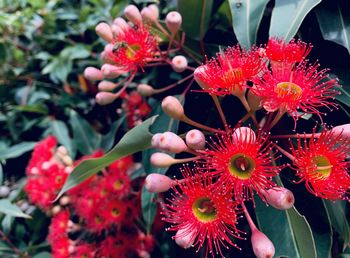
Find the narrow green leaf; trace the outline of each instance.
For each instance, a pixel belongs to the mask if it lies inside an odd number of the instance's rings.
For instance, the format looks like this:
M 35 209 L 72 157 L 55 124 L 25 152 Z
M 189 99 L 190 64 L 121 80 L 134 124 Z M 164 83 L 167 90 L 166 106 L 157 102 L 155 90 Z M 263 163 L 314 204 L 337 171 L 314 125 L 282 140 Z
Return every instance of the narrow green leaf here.
M 31 218 L 30 216 L 22 212 L 16 205 L 11 203 L 8 199 L 1 199 L 0 202 L 0 213 L 2 213 L 10 216 L 17 217 L 27 218 Z
M 199 1 L 195 0 L 178 0 L 178 11 L 181 13 L 183 21 L 182 24 L 182 28 L 186 33 L 190 37 L 197 40 L 202 39 L 205 35 L 209 27 L 212 10 L 213 4 L 213 0 L 203 0 Z
M 332 202 L 327 200 L 323 200 L 325 207 L 330 218 L 331 223 L 335 231 L 337 231 L 340 235 L 344 242 L 343 246 L 343 250 L 344 250 L 348 247 L 350 247 L 350 228 L 345 212 L 343 202 L 346 202 L 344 201 L 338 201 Z
M 73 143 L 69 135 L 68 129 L 66 125 L 63 121 L 57 120 L 51 120 L 50 123 L 51 131 L 53 135 L 57 138 L 58 142 L 67 148 L 69 154 L 73 157 L 74 157 L 75 152 L 73 147 Z
M 149 131 L 149 127 L 152 125 L 156 118 L 157 117 L 153 116 L 145 121 L 140 125 L 127 132 L 113 149 L 102 157 L 98 158 L 94 158 L 82 161 L 73 171 L 68 177 L 63 187 L 60 192 L 56 198 L 57 199 L 64 193 L 68 190 L 81 183 L 90 177 L 98 172 L 103 168 L 107 166 L 117 159 L 121 158 L 126 156 L 143 150 L 151 146 L 151 141 L 152 135 Z
M 39 253 L 34 255 L 33 258 L 50 258 L 53 256 L 48 252 L 41 252 Z
M 0 185 L 4 184 L 3 183 L 4 175 L 3 170 L 3 168 L 0 162 Z
M 4 160 L 18 157 L 27 152 L 33 149 L 36 143 L 37 142 L 24 142 L 17 144 L 5 149 L 1 149 L 0 152 L 0 160 Z
M 324 39 L 332 41 L 347 48 L 347 49 L 350 54 L 350 18 L 348 10 L 348 6 L 342 1 L 333 1 L 329 2 L 325 1 L 315 9 L 316 14 L 320 27 L 322 35 Z M 348 15 L 344 15 L 345 12 Z
M 283 38 L 287 41 L 289 41 L 294 37 L 298 30 L 302 22 L 306 16 L 315 6 L 321 2 L 321 0 L 275 0 L 275 6 L 272 12 L 269 34 L 270 37 L 275 36 Z
M 236 36 L 240 44 L 244 47 L 248 49 L 256 42 L 257 33 L 258 29 L 260 23 L 266 6 L 269 0 L 247 0 L 245 1 L 229 0 L 230 7 L 231 11 L 233 28 Z
M 142 212 L 144 220 L 146 224 L 146 230 L 148 234 L 150 233 L 153 222 L 156 214 L 157 204 L 156 200 L 157 196 L 157 194 L 155 193 L 151 193 L 146 190 L 143 186 L 141 196 L 141 200 Z
M 78 150 L 83 154 L 88 155 L 94 152 L 100 145 L 101 139 L 101 135 L 95 131 L 87 121 L 81 117 L 78 113 L 71 109 L 70 114 L 70 122 L 72 127 L 74 140 Z
M 101 145 L 101 146 L 105 151 L 109 151 L 113 146 L 115 138 L 115 135 L 118 130 L 123 123 L 125 119 L 125 116 L 123 116 L 120 118 L 111 125 L 110 131 L 106 134 L 102 136 Z

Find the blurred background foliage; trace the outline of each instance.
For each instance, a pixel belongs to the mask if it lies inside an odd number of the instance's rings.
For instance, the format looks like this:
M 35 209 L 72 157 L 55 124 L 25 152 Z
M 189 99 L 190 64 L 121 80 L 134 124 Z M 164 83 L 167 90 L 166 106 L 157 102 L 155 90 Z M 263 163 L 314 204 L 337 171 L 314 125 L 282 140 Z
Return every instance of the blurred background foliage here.
M 122 15 L 122 11 L 127 4 L 132 3 L 142 7 L 152 3 L 159 3 L 162 19 L 169 10 L 178 9 L 183 17 L 183 29 L 187 34 L 186 47 L 194 56 L 203 61 L 203 51 L 210 57 L 221 48 L 239 43 L 248 48 L 254 43 L 265 44 L 270 36 L 278 36 L 290 39 L 295 36 L 314 45 L 309 59 L 319 60 L 322 66 L 330 68 L 331 73 L 340 78 L 343 94 L 337 98 L 341 110 L 329 114 L 324 121 L 333 125 L 348 123 L 350 114 L 350 3 L 346 0 L 180 0 L 167 1 L 135 0 L 82 0 L 78 1 L 58 0 L 0 0 L 0 184 L 0 216 L 1 238 L 7 235 L 15 246 L 32 257 L 49 257 L 49 248 L 45 241 L 48 222 L 45 215 L 34 207 L 25 209 L 20 205 L 25 198 L 22 190 L 25 180 L 25 168 L 30 156 L 29 152 L 37 141 L 50 134 L 54 134 L 60 143 L 66 146 L 72 158 L 91 153 L 98 148 L 109 150 L 127 129 L 124 117 L 116 112 L 122 101 L 118 101 L 106 107 L 95 105 L 96 86 L 82 76 L 85 66 L 100 66 L 99 53 L 104 47 L 103 42 L 95 35 L 94 26 L 101 21 L 111 22 L 115 17 Z M 314 198 L 282 178 L 283 183 L 297 193 L 296 210 L 285 212 L 270 210 L 257 202 L 256 213 L 259 224 L 276 245 L 276 257 L 307 258 L 350 257 L 349 205 L 343 202 L 329 203 Z M 216 118 L 209 115 L 214 109 L 208 105 L 208 96 L 189 92 L 186 97 L 186 112 L 199 121 L 216 126 Z M 137 76 L 136 81 L 156 85 L 163 85 L 180 78 L 168 67 L 161 67 Z M 167 233 L 162 239 L 158 239 L 159 247 L 153 257 L 190 257 L 193 253 L 177 249 Z M 155 216 L 155 205 L 150 205 L 153 197 L 145 194 L 143 198 L 144 213 L 151 213 L 147 222 L 149 228 Z M 250 244 L 246 241 L 239 244 L 244 251 L 233 250 L 227 257 L 253 257 Z M 0 245 L 0 257 L 15 257 L 5 240 Z M 154 109 L 151 115 L 161 113 L 159 102 L 165 95 L 148 100 Z M 237 113 L 244 111 L 234 107 L 236 103 L 225 98 L 222 104 L 225 110 L 233 110 Z M 144 171 L 149 172 L 153 171 L 147 159 L 151 152 L 143 152 Z M 170 122 L 164 116 L 155 126 L 158 131 Z M 309 121 L 300 121 L 298 130 L 305 131 L 310 129 Z M 180 124 L 179 132 L 185 132 L 188 126 Z M 239 115 L 228 119 L 233 123 Z M 178 124 L 173 124 L 173 131 L 177 130 Z M 206 105 L 207 109 L 203 112 L 201 105 Z M 25 219 L 29 215 L 33 217 L 29 220 Z M 288 127 L 291 121 L 285 121 Z M 5 194 L 7 188 L 10 192 Z

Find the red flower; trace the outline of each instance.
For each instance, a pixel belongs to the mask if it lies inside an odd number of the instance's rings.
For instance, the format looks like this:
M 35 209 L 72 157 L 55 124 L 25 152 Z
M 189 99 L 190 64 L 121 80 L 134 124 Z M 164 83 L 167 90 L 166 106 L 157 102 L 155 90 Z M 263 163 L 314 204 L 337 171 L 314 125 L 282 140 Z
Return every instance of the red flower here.
M 296 159 L 292 162 L 295 166 L 296 174 L 301 180 L 300 181 L 305 181 L 307 189 L 316 196 L 331 200 L 336 200 L 341 199 L 349 201 L 349 197 L 345 196 L 349 193 L 350 185 L 349 167 L 350 163 L 347 159 L 350 151 L 350 141 L 343 139 L 341 134 L 336 135 L 331 131 L 324 130 L 321 134 L 318 139 L 313 135 L 308 142 L 306 138 L 302 140 L 299 139 L 297 148 L 292 148 L 293 155 Z
M 279 174 L 281 168 L 272 164 L 273 158 L 271 154 L 271 144 L 267 142 L 267 137 L 260 135 L 256 136 L 252 130 L 245 127 L 237 128 L 234 132 L 228 131 L 226 134 L 218 135 L 218 142 L 210 144 L 211 147 L 204 152 L 204 169 L 212 172 L 215 176 L 219 176 L 217 184 L 233 192 L 237 200 L 247 200 L 253 197 L 253 190 L 255 190 L 262 199 L 264 199 L 261 190 L 271 188 L 275 185 L 270 178 Z
M 126 210 L 127 208 L 124 202 L 117 199 L 112 199 L 114 200 L 109 199 L 111 200 L 106 200 L 106 204 L 103 210 L 99 211 L 102 217 L 106 222 L 106 223 L 110 225 L 115 224 L 121 224 L 126 215 Z
M 239 231 L 236 227 L 237 219 L 236 204 L 232 199 L 231 195 L 213 189 L 211 178 L 201 176 L 201 174 L 192 172 L 187 167 L 183 172 L 184 182 L 179 183 L 173 190 L 172 197 L 168 199 L 169 203 L 164 205 L 164 220 L 172 224 L 169 230 L 178 232 L 174 238 L 175 240 L 184 238 L 188 239 L 189 245 L 199 246 L 197 250 L 205 246 L 207 256 L 208 252 L 214 256 L 214 252 L 223 256 L 221 246 L 226 248 L 230 245 L 237 247 L 235 243 L 231 240 L 231 237 L 239 237 Z
M 70 245 L 67 231 L 68 229 L 69 220 L 70 214 L 68 210 L 63 210 L 52 218 L 51 223 L 49 228 L 48 243 L 51 245 L 52 253 L 53 258 L 64 258 L 69 257 L 69 245 Z
M 224 52 L 217 54 L 217 59 L 213 58 L 203 65 L 195 72 L 196 80 L 201 84 L 205 91 L 215 95 L 239 94 L 240 92 L 244 92 L 247 86 L 246 82 L 256 77 L 263 68 L 264 64 L 259 56 L 257 49 L 253 48 L 251 51 L 242 50 L 238 46 L 227 48 Z
M 154 57 L 158 47 L 157 39 L 150 32 L 149 28 L 144 25 L 139 26 L 135 26 L 133 27 L 129 26 L 125 29 L 123 33 L 116 37 L 112 43 L 114 46 L 112 51 L 107 54 L 109 59 L 114 62 L 114 64 L 124 70 L 128 71 L 132 71 L 137 69 L 147 63 L 148 59 L 152 59 Z
M 270 38 L 266 47 L 266 55 L 272 63 L 278 62 L 285 63 L 289 63 L 293 64 L 294 63 L 301 62 L 309 54 L 312 49 L 312 45 L 301 41 L 300 40 L 296 41 L 293 38 L 289 43 L 282 39 L 274 38 Z
M 131 239 L 119 234 L 115 237 L 109 236 L 106 238 L 99 244 L 96 257 L 117 258 L 122 258 L 126 257 L 128 249 L 127 244 Z
M 95 256 L 95 252 L 96 246 L 92 244 L 86 243 L 79 243 L 78 245 L 74 247 L 74 251 L 73 256 L 75 258 L 94 258 Z
M 293 69 L 280 69 L 270 73 L 266 72 L 262 78 L 255 80 L 256 86 L 252 89 L 255 95 L 261 96 L 263 106 L 266 110 L 272 112 L 278 110 L 281 112 L 287 112 L 296 118 L 293 119 L 297 120 L 300 116 L 297 112 L 297 109 L 305 113 L 317 114 L 320 118 L 321 113 L 322 114 L 319 108 L 324 107 L 330 109 L 336 105 L 330 101 L 339 93 L 335 88 L 338 87 L 338 83 L 336 79 L 329 79 L 326 73 L 326 69 L 319 71 L 316 69 L 320 66 L 317 64 L 307 66 L 306 62 L 303 62 Z

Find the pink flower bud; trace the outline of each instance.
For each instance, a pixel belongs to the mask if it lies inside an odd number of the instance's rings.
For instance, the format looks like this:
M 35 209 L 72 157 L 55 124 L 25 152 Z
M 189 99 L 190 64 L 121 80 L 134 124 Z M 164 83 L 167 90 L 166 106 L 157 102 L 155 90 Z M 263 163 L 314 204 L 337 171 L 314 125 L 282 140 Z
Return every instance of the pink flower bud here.
M 159 144 L 160 138 L 162 135 L 162 133 L 157 133 L 153 135 L 151 142 L 151 146 L 154 148 L 159 148 Z
M 350 140 L 350 124 L 343 124 L 345 125 L 340 125 L 333 128 L 332 129 L 331 131 L 334 133 L 333 136 L 334 137 L 336 137 L 340 135 L 346 140 Z
M 182 17 L 180 13 L 175 11 L 172 11 L 167 14 L 165 21 L 168 28 L 173 34 L 177 33 L 181 26 L 182 22 Z
M 176 98 L 172 96 L 169 96 L 162 100 L 162 108 L 165 113 L 172 118 L 180 120 L 184 115 L 184 111 L 183 107 L 177 98 Z
M 128 5 L 124 10 L 124 14 L 127 18 L 128 20 L 137 25 L 142 23 L 142 17 L 140 12 L 136 6 L 134 5 Z
M 99 82 L 98 87 L 99 91 L 113 91 L 117 86 L 117 84 L 110 81 L 102 80 L 104 81 Z
M 146 20 L 153 21 L 151 22 L 156 22 L 158 18 L 159 14 L 159 12 L 158 8 L 154 3 L 153 5 L 143 8 L 141 12 L 141 16 Z
M 114 23 L 111 27 L 113 34 L 116 37 L 121 37 L 125 35 L 125 34 L 122 28 L 115 24 Z
M 273 244 L 269 238 L 263 233 L 256 229 L 252 231 L 251 241 L 252 243 L 253 251 L 257 258 L 271 258 L 273 257 L 275 253 L 275 249 Z
M 178 230 L 174 238 L 175 238 L 175 240 L 176 244 L 185 249 L 186 249 L 190 248 L 193 244 L 195 239 L 194 240 L 193 234 L 189 234 L 188 231 L 188 229 L 182 229 Z
M 118 26 L 119 27 L 123 30 L 127 30 L 130 27 L 124 19 L 120 17 L 117 17 L 113 22 L 113 24 Z
M 60 205 L 65 206 L 69 204 L 70 202 L 70 197 L 68 196 L 64 196 L 60 198 L 59 201 Z
M 113 35 L 112 30 L 109 24 L 102 22 L 103 23 L 99 23 L 95 28 L 96 34 L 106 41 L 109 42 L 111 42 L 113 39 Z
M 188 63 L 187 59 L 184 56 L 180 55 L 176 55 L 172 60 L 172 67 L 174 71 L 180 73 L 186 70 Z
M 95 97 L 97 103 L 101 105 L 107 105 L 111 103 L 117 98 L 116 94 L 109 92 L 99 92 Z
M 155 193 L 165 192 L 169 190 L 174 184 L 175 183 L 174 180 L 173 180 L 168 177 L 164 175 L 155 173 L 151 173 L 146 177 L 144 187 L 145 185 L 146 190 L 150 192 Z
M 208 85 L 200 79 L 200 75 L 204 73 L 206 73 L 207 66 L 206 65 L 202 65 L 202 66 L 197 67 L 194 72 L 194 78 L 198 85 L 204 90 L 207 90 L 211 87 Z
M 162 134 L 159 139 L 159 149 L 170 152 L 175 153 L 179 153 L 184 151 L 187 150 L 187 146 L 182 138 L 180 137 L 176 134 L 172 132 L 166 132 Z
M 104 64 L 101 68 L 101 70 L 105 78 L 116 78 L 125 72 L 125 71 L 120 70 L 120 68 L 116 66 L 109 64 Z
M 174 164 L 175 160 L 174 158 L 173 158 L 169 155 L 165 153 L 162 153 L 159 152 L 152 154 L 150 160 L 151 164 L 155 167 L 162 168 L 168 167 Z
M 86 69 L 85 67 L 84 73 L 84 77 L 89 80 L 95 81 L 96 80 L 102 80 L 104 77 L 102 71 L 94 67 L 87 67 Z
M 254 94 L 252 90 L 249 90 L 247 95 L 247 99 L 249 106 L 253 112 L 254 111 L 261 109 L 262 107 L 261 103 L 262 99 L 261 97 Z
M 293 193 L 288 189 L 281 187 L 276 187 L 262 192 L 265 197 L 267 202 L 273 207 L 280 210 L 286 210 L 291 208 L 294 204 L 295 199 Z
M 203 150 L 205 147 L 205 138 L 204 134 L 200 131 L 196 129 L 192 129 L 194 130 L 190 130 L 186 135 L 186 143 L 189 148 L 196 150 Z
M 104 47 L 104 51 L 107 53 L 111 53 L 113 49 L 114 44 L 113 46 L 113 44 L 108 44 Z
M 152 86 L 145 84 L 140 84 L 137 86 L 137 90 L 139 94 L 140 92 L 140 95 L 145 96 L 150 96 L 154 94 L 154 88 Z
M 233 132 L 233 140 L 236 141 L 252 142 L 256 141 L 256 135 L 254 131 L 249 127 L 238 127 L 240 128 L 236 128 Z

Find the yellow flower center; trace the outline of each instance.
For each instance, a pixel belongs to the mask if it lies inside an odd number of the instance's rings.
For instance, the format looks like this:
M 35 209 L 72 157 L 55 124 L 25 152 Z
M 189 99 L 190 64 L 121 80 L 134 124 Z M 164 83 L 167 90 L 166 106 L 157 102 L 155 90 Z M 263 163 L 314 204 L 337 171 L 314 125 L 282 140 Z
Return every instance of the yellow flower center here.
M 252 158 L 241 153 L 239 153 L 232 156 L 229 163 L 228 168 L 232 175 L 240 179 L 244 180 L 249 179 L 251 175 L 255 169 L 256 165 L 254 160 Z
M 215 205 L 211 199 L 207 197 L 202 197 L 200 198 L 199 198 L 193 203 L 192 208 L 194 214 L 200 221 L 205 223 L 213 221 L 217 218 L 217 211 Z
M 117 190 L 121 190 L 122 189 L 124 185 L 124 181 L 120 179 L 118 181 L 117 179 L 114 183 L 114 188 Z
M 300 86 L 291 82 L 281 82 L 277 84 L 275 91 L 276 92 L 278 97 L 282 98 L 287 96 L 293 99 L 293 100 L 297 100 L 301 97 L 302 93 L 302 90 Z
M 120 210 L 117 208 L 113 208 L 112 211 L 113 212 L 111 212 L 113 217 L 118 217 L 120 214 Z
M 314 158 L 314 163 L 317 167 L 316 171 L 315 172 L 322 178 L 327 178 L 330 174 L 332 171 L 332 167 L 331 163 L 327 157 L 321 155 Z
M 136 56 L 137 50 L 138 52 L 141 48 L 142 47 L 138 44 L 131 44 L 133 45 L 128 45 L 126 48 L 125 53 L 128 59 L 130 60 L 134 60 Z
M 232 91 L 236 90 L 238 89 L 236 88 L 241 86 L 240 83 L 243 77 L 243 72 L 241 68 L 233 68 L 224 73 L 221 78 L 224 82 Z

